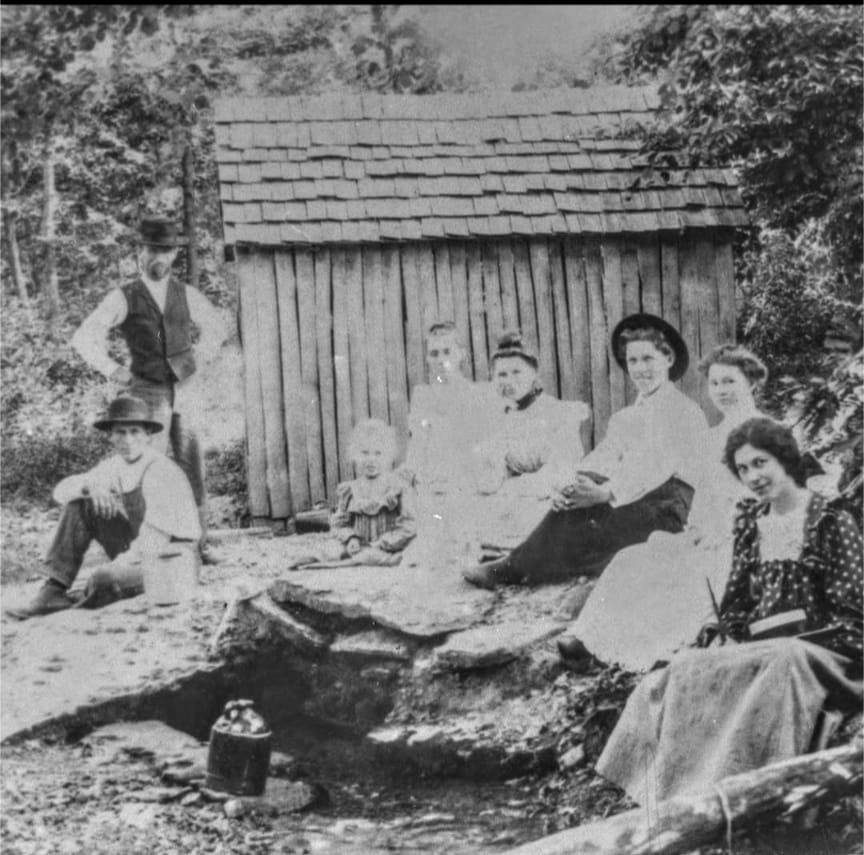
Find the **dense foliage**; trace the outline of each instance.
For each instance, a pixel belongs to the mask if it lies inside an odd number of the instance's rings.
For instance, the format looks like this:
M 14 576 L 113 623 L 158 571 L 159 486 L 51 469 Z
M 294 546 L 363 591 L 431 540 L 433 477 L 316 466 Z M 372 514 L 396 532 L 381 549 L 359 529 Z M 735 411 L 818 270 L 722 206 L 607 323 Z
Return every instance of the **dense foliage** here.
M 216 96 L 241 95 L 315 94 L 336 89 L 424 93 L 463 86 L 462 77 L 404 7 L 393 6 L 32 6 L 3 6 L 0 71 L 4 133 L 2 137 L 4 246 L 2 257 L 3 298 L 2 391 L 3 497 L 46 498 L 51 484 L 98 453 L 87 426 L 90 418 L 116 390 L 87 368 L 67 345 L 73 330 L 107 290 L 135 270 L 130 240 L 142 212 L 183 216 L 182 157 L 191 151 L 198 211 L 195 233 L 200 288 L 218 305 L 233 307 L 232 279 L 223 261 L 211 104 Z M 45 174 L 50 164 L 56 191 L 53 210 L 46 210 Z M 20 259 L 20 281 L 12 268 L 13 246 Z M 54 234 L 46 238 L 48 217 Z
M 621 36 L 618 44 L 608 48 L 607 72 L 622 80 L 658 80 L 665 113 L 647 135 L 647 148 L 656 164 L 682 160 L 686 165 L 735 166 L 754 225 L 738 273 L 744 284 L 740 332 L 778 373 L 798 372 L 817 365 L 821 341 L 831 322 L 831 310 L 853 311 L 862 294 L 862 70 L 864 63 L 864 15 L 860 6 L 772 5 L 660 5 L 644 7 L 639 25 Z M 831 297 L 852 301 L 840 307 Z
M 4 465 L 3 492 L 44 493 L 66 464 L 60 450 L 80 443 L 90 416 L 114 391 L 68 348 L 70 332 L 108 289 L 134 270 L 129 239 L 142 212 L 182 214 L 183 155 L 191 153 L 197 202 L 196 249 L 200 288 L 219 305 L 233 307 L 233 281 L 223 260 L 211 106 L 215 96 L 317 94 L 330 91 L 428 92 L 469 89 L 479 84 L 423 25 L 422 6 L 27 6 L 0 8 L 0 97 L 4 250 L 0 257 L 3 308 L 1 440 L 6 460 L 45 459 L 46 465 L 28 476 Z M 691 163 L 735 165 L 756 224 L 739 257 L 740 334 L 763 355 L 777 377 L 805 374 L 819 362 L 821 339 L 842 299 L 861 294 L 861 9 L 853 6 L 652 6 L 617 42 L 605 41 L 591 67 L 595 76 L 631 80 L 660 79 L 668 112 L 646 141 L 654 159 L 666 158 L 673 147 Z M 552 52 L 515 84 L 515 89 L 586 85 L 585 65 Z M 36 456 L 24 450 L 37 434 L 45 445 Z M 54 175 L 54 202 L 46 206 L 48 171 Z

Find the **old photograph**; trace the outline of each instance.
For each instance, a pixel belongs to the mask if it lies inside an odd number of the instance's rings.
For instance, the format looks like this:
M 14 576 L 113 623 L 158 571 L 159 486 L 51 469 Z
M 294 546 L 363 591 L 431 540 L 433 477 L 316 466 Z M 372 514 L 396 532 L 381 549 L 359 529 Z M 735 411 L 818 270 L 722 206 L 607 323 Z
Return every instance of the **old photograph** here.
M 0 639 L 0 848 L 11 855 L 167 853 L 638 855 L 864 855 L 864 557 L 862 551 L 864 12 L 859 5 L 100 5 L 4 5 L 0 11 L 0 277 Z

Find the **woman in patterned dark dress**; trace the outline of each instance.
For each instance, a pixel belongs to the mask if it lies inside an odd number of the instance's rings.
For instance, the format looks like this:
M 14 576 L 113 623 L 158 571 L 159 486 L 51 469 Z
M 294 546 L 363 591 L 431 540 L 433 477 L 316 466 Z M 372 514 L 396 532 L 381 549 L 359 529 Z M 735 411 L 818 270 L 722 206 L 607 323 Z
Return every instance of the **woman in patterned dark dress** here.
M 622 787 L 641 805 L 711 786 L 722 778 L 807 752 L 824 738 L 822 711 L 860 711 L 864 692 L 861 673 L 862 538 L 852 517 L 804 487 L 804 464 L 791 430 L 766 418 L 746 421 L 729 435 L 724 456 L 726 464 L 756 497 L 741 501 L 734 532 L 733 567 L 719 611 L 719 626 L 699 636 L 704 645 L 717 633 L 732 643 L 705 650 L 690 650 L 674 656 L 668 667 L 649 673 L 635 689 L 597 765 L 597 772 Z M 794 637 L 750 640 L 753 622 L 801 609 L 805 613 L 809 640 Z

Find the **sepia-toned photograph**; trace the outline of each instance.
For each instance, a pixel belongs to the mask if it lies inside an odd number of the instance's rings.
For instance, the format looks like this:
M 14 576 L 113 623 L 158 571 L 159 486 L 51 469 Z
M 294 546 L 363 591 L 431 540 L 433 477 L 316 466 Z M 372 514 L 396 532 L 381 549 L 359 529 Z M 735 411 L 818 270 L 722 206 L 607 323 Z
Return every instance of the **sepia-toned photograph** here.
M 0 850 L 11 855 L 438 855 L 864 855 L 864 410 L 864 9 L 858 5 L 165 5 L 2 5 L 0 22 Z

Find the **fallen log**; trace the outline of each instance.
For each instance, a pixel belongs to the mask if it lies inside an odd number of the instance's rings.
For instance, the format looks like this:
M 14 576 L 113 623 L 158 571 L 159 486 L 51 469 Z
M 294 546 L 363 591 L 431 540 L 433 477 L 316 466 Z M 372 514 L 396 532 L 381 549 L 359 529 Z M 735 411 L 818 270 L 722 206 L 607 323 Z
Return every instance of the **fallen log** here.
M 760 820 L 790 816 L 830 798 L 860 792 L 862 779 L 862 746 L 857 740 L 852 744 L 799 757 L 721 780 L 714 788 L 690 795 L 684 795 L 661 802 L 650 813 L 641 807 L 599 822 L 563 831 L 510 850 L 511 855 L 678 855 L 717 841 L 727 834 Z

